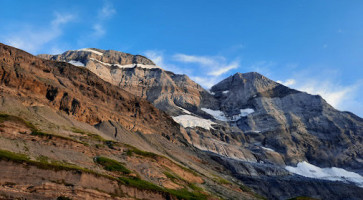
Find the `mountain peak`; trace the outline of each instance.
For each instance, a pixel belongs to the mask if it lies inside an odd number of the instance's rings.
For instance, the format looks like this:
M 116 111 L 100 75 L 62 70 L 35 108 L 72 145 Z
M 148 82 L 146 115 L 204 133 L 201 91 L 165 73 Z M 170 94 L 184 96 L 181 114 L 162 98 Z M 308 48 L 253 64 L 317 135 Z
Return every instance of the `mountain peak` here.
M 247 73 L 237 73 L 225 79 L 218 83 L 214 86 L 211 89 L 212 92 L 224 91 L 232 89 L 239 89 L 243 88 L 243 89 L 254 93 L 259 92 L 260 92 L 271 89 L 279 85 L 278 83 L 271 80 L 260 74 L 256 72 L 249 72 Z
M 88 61 L 92 60 L 92 61 L 104 64 L 111 66 L 112 65 L 120 66 L 127 65 L 140 65 L 142 68 L 142 65 L 146 65 L 146 68 L 159 68 L 154 62 L 144 56 L 138 55 L 134 55 L 127 53 L 117 51 L 113 50 L 105 50 L 94 48 L 82 48 L 84 49 L 73 50 L 67 51 L 61 54 L 54 55 L 42 54 L 37 56 L 45 59 L 63 61 L 72 63 L 79 63 L 78 67 L 79 66 L 83 66 L 80 64 L 86 65 Z

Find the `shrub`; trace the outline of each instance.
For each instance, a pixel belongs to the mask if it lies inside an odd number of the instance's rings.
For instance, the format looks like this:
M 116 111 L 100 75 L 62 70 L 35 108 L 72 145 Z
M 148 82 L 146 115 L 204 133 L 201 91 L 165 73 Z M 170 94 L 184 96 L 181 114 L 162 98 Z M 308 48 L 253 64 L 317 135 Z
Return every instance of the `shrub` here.
M 119 162 L 115 160 L 109 158 L 103 157 L 96 157 L 95 160 L 95 162 L 103 166 L 105 170 L 110 171 L 115 171 L 120 172 L 124 174 L 129 174 L 132 172 L 124 166 Z

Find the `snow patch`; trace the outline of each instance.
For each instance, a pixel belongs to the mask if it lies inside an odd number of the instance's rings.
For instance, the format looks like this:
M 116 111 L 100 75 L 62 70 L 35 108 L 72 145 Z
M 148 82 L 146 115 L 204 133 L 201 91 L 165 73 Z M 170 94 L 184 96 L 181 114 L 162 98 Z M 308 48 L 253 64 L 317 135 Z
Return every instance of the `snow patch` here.
M 215 123 L 209 120 L 204 119 L 190 115 L 182 115 L 174 117 L 173 116 L 174 121 L 175 121 L 181 125 L 186 128 L 187 127 L 200 127 L 208 130 L 213 129 L 212 124 L 216 124 Z
M 82 51 L 89 52 L 102 56 L 103 54 L 104 53 L 88 48 L 83 48 L 85 49 L 80 49 L 76 51 Z
M 231 117 L 227 117 L 224 113 L 223 111 L 218 110 L 214 110 L 206 108 L 201 108 L 201 110 L 211 115 L 216 119 L 222 121 L 237 121 L 243 117 L 244 117 L 254 112 L 254 110 L 250 108 L 244 109 L 240 109 L 240 114 L 236 115 L 234 115 Z
M 208 88 L 208 90 L 205 90 L 212 95 L 215 95 L 215 92 L 211 92 Z
M 116 66 L 120 68 L 133 68 L 137 67 L 149 69 L 153 69 L 157 68 L 160 69 L 160 67 L 155 65 L 151 65 L 137 64 L 129 64 L 125 65 L 115 64 L 106 63 L 96 59 L 92 58 L 90 58 L 90 60 L 95 61 L 107 66 Z
M 85 64 L 79 61 L 73 60 L 71 60 L 67 63 L 69 63 L 76 66 L 84 67 L 85 65 Z
M 227 91 L 222 91 L 223 94 L 226 94 L 230 92 L 229 90 L 225 90 Z
M 211 115 L 216 119 L 222 121 L 228 121 L 227 117 L 225 115 L 222 111 L 218 110 L 214 110 L 206 108 L 201 108 L 201 110 Z
M 250 108 L 246 108 L 248 109 L 240 109 L 240 114 L 236 115 L 233 115 L 231 119 L 231 121 L 237 121 L 243 117 L 245 117 L 250 114 L 254 112 L 254 110 Z
M 304 162 L 299 162 L 296 167 L 288 166 L 284 168 L 290 172 L 291 172 L 302 176 L 319 179 L 335 181 L 350 182 L 354 183 L 358 186 L 363 188 L 363 176 L 353 172 L 347 171 L 345 169 L 333 167 L 331 168 L 321 168 L 313 165 L 307 162 L 303 161 Z
M 270 148 L 264 147 L 261 146 L 262 149 L 269 151 L 275 152 L 276 151 Z
M 192 113 L 187 110 L 181 107 L 177 106 L 177 107 L 185 113 L 190 115 Z

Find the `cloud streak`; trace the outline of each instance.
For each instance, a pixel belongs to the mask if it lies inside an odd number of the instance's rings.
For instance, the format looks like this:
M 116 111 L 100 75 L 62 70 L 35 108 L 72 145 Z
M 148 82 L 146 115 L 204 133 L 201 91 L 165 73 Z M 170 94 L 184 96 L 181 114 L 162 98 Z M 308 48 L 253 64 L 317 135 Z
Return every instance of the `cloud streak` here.
M 46 45 L 52 42 L 58 38 L 63 34 L 63 27 L 67 24 L 73 21 L 75 17 L 74 15 L 65 13 L 61 13 L 55 12 L 55 16 L 53 20 L 49 22 L 49 26 L 45 27 L 46 28 L 27 26 L 28 27 L 20 27 L 20 31 L 13 32 L 7 36 L 3 39 L 10 45 L 27 51 L 32 53 L 36 53 Z
M 164 55 L 163 51 L 153 50 L 149 50 L 143 53 L 157 65 L 166 70 L 171 71 L 178 74 L 186 74 L 193 80 L 204 87 L 209 88 L 224 78 L 223 75 L 224 75 L 234 69 L 238 69 L 240 65 L 237 60 L 228 63 L 226 58 L 222 56 L 200 56 L 184 54 L 179 53 L 171 55 Z M 204 76 L 200 76 L 200 74 L 204 74 Z
M 98 10 L 98 13 L 95 22 L 92 27 L 92 37 L 96 39 L 103 37 L 107 32 L 106 28 L 104 28 L 104 24 L 106 21 L 107 20 L 111 18 L 116 14 L 116 10 L 113 6 L 109 1 L 104 1 L 104 3 L 101 9 Z
M 285 81 L 277 81 L 280 83 L 298 90 L 306 92 L 310 94 L 319 95 L 323 97 L 329 104 L 336 108 L 340 110 L 349 110 L 361 115 L 363 112 L 363 107 L 356 99 L 357 96 L 363 88 L 363 79 L 353 84 L 344 86 L 336 82 L 334 79 L 330 80 L 325 80 L 317 79 L 309 77 L 298 77 L 298 79 L 289 79 Z
M 186 63 L 193 63 L 198 64 L 203 67 L 208 68 L 208 72 L 207 75 L 212 76 L 220 76 L 228 72 L 233 69 L 235 69 L 239 67 L 239 63 L 238 61 L 234 61 L 230 63 L 227 63 L 225 58 L 221 56 L 200 56 L 181 54 L 176 54 L 172 56 L 175 61 Z

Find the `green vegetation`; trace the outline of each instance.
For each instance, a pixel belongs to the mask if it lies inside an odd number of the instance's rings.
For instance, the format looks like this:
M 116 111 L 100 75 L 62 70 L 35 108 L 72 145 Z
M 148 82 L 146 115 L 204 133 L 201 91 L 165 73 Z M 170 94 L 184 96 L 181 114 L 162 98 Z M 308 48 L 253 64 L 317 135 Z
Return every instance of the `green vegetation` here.
M 139 156 L 147 157 L 155 159 L 158 157 L 163 157 L 154 153 L 141 150 L 133 146 L 127 144 L 123 144 L 128 148 L 128 151 L 125 153 L 129 156 L 133 155 L 134 154 L 141 155 Z
M 26 163 L 37 167 L 41 169 L 52 170 L 58 171 L 59 170 L 73 170 L 82 171 L 95 174 L 97 174 L 87 169 L 65 163 L 58 162 L 54 161 L 50 163 L 49 164 L 48 159 L 37 159 L 42 161 L 36 161 L 30 160 L 30 158 L 26 155 L 18 153 L 16 153 L 4 150 L 0 150 L 0 160 L 13 161 L 11 162 L 22 163 Z
M 129 174 L 132 172 L 123 165 L 119 162 L 115 160 L 109 158 L 103 157 L 97 157 L 93 160 L 95 160 L 95 162 L 103 166 L 105 170 L 110 171 L 115 171 L 120 172 L 124 174 Z
M 31 135 L 36 136 L 43 137 L 47 137 L 48 139 L 52 139 L 53 137 L 71 141 L 81 144 L 85 146 L 89 146 L 90 145 L 85 142 L 79 141 L 75 139 L 72 138 L 59 135 L 52 134 L 46 133 L 43 132 L 38 130 L 35 130 L 31 132 Z
M 4 160 L 11 161 L 15 162 L 20 163 L 27 161 L 29 161 L 29 159 L 27 155 L 15 153 L 9 151 L 1 150 L 0 151 L 0 160 Z
M 207 195 L 204 194 L 199 192 L 191 192 L 184 188 L 184 189 L 175 190 L 167 189 L 166 191 L 171 194 L 175 196 L 179 199 L 190 200 L 205 200 L 207 199 Z
M 86 146 L 88 146 L 88 144 L 71 138 L 53 134 L 45 133 L 36 128 L 33 124 L 19 117 L 11 115 L 5 114 L 0 114 L 0 123 L 2 123 L 6 121 L 11 121 L 23 124 L 31 130 L 31 135 L 36 136 L 43 137 L 47 137 L 50 139 L 52 139 L 54 137 L 60 138 L 66 140 L 68 140 L 82 144 Z M 25 132 L 21 132 L 21 134 L 26 134 Z
M 17 122 L 23 124 L 27 127 L 32 131 L 35 131 L 36 129 L 36 127 L 32 124 L 30 122 L 26 121 L 19 117 L 11 115 L 5 114 L 0 114 L 0 123 L 2 123 L 6 121 L 12 121 Z
M 119 182 L 122 184 L 134 187 L 141 189 L 157 191 L 164 191 L 164 189 L 150 182 L 142 180 L 142 179 L 135 177 L 119 177 Z
M 197 186 L 196 184 L 187 182 L 186 180 L 180 177 L 179 176 L 166 171 L 164 172 L 163 172 L 167 177 L 167 178 L 171 179 L 175 184 L 177 180 L 178 181 L 181 181 L 188 184 L 188 187 L 194 191 L 203 191 L 203 189 L 202 188 Z
M 96 148 L 100 148 L 105 146 L 103 145 L 105 145 L 111 149 L 114 149 L 114 144 L 115 146 L 116 142 L 109 140 L 104 139 L 104 138 L 99 135 L 95 134 L 79 129 L 75 127 L 72 127 L 71 130 L 72 132 L 81 134 L 87 136 L 88 136 L 89 139 L 94 140 L 98 142 L 104 143 L 102 144 L 95 144 Z M 86 143 L 87 145 L 85 146 L 90 146 Z
M 172 180 L 172 181 L 179 180 L 184 180 L 182 178 L 169 172 L 165 171 L 166 172 L 163 172 L 166 176 L 168 178 Z
M 188 187 L 195 191 L 203 191 L 203 189 L 195 184 L 194 183 L 190 183 L 189 182 Z
M 207 199 L 207 195 L 203 194 L 199 192 L 191 192 L 186 189 L 176 190 L 166 189 L 149 182 L 140 179 L 136 177 L 119 177 L 117 180 L 113 177 L 105 175 L 80 167 L 54 161 L 49 163 L 48 159 L 42 158 L 37 159 L 43 161 L 34 161 L 29 159 L 26 155 L 7 151 L 3 150 L 0 150 L 0 160 L 4 160 L 11 161 L 19 163 L 26 163 L 37 167 L 41 169 L 52 170 L 65 170 L 69 171 L 73 170 L 88 173 L 118 181 L 119 183 L 140 189 L 146 190 L 150 190 L 167 194 L 173 195 L 179 199 L 192 200 L 202 200 Z M 107 159 L 101 159 L 101 163 L 106 163 L 106 166 L 113 170 L 119 170 L 120 163 L 111 159 L 105 158 Z M 68 198 L 62 196 L 59 198 Z
M 71 127 L 71 131 L 75 133 L 78 133 L 84 135 L 88 135 L 89 133 L 80 129 L 79 129 L 75 127 Z
M 223 178 L 219 177 L 218 177 L 214 179 L 217 183 L 221 184 L 225 184 L 229 185 L 233 184 L 231 182 Z
M 149 190 L 166 193 L 166 194 L 170 194 L 178 198 L 178 199 L 193 200 L 202 200 L 207 199 L 207 195 L 203 194 L 199 192 L 191 192 L 184 188 L 179 190 L 167 189 L 161 187 L 149 182 L 140 179 L 136 177 L 119 177 L 119 179 L 120 183 L 126 185 L 138 188 L 138 189 Z
M 49 163 L 49 158 L 45 156 L 42 155 L 38 157 L 37 160 L 38 161 L 42 163 Z

